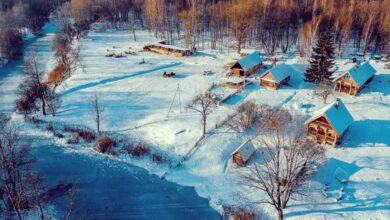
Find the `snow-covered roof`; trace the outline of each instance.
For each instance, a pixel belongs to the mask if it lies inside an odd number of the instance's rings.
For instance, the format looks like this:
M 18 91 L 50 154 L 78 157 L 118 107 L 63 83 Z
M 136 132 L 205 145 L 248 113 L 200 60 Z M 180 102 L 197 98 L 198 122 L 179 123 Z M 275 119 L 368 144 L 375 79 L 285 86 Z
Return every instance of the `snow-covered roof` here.
M 274 78 L 277 84 L 278 83 L 279 83 L 285 79 L 290 76 L 290 74 L 292 71 L 291 67 L 288 65 L 283 63 L 281 64 L 276 66 L 261 75 L 261 77 L 262 77 L 268 73 L 271 73 Z
M 370 64 L 368 61 L 361 65 L 357 64 L 355 65 L 345 73 L 337 77 L 336 80 L 345 75 L 345 74 L 349 74 L 355 83 L 360 87 L 368 80 L 375 75 L 376 71 Z
M 257 51 L 254 49 L 241 49 L 240 52 L 240 54 L 251 54 Z
M 255 151 L 255 148 L 251 140 L 248 140 L 239 146 L 231 155 L 233 155 L 238 152 L 240 153 L 241 157 L 242 158 L 244 162 L 248 161 L 249 159 Z
M 245 79 L 244 78 L 234 77 L 231 77 L 227 78 L 223 78 L 223 82 L 227 82 L 236 84 L 243 83 L 244 83 Z
M 256 66 L 262 63 L 262 58 L 261 58 L 259 53 L 258 52 L 254 52 L 237 61 L 237 63 L 241 66 L 244 71 L 247 71 Z M 233 67 L 235 66 L 234 64 Z
M 342 135 L 347 128 L 352 124 L 353 120 L 353 118 L 344 104 L 341 100 L 338 100 L 321 109 L 314 113 L 312 117 L 305 122 L 305 124 L 307 124 L 317 119 L 322 116 L 325 116 L 338 135 Z
M 164 44 L 160 43 L 153 43 L 155 44 L 146 45 L 146 47 L 153 46 L 158 46 L 164 48 L 183 51 L 187 51 L 190 49 L 182 48 L 177 46 Z

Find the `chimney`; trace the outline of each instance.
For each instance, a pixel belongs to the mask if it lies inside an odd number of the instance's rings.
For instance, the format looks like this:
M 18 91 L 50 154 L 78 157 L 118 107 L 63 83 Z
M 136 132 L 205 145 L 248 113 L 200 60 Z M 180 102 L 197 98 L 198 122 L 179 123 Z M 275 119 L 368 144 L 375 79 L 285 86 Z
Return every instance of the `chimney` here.
M 337 98 L 334 104 L 335 108 L 338 109 L 340 101 L 342 101 L 338 98 Z

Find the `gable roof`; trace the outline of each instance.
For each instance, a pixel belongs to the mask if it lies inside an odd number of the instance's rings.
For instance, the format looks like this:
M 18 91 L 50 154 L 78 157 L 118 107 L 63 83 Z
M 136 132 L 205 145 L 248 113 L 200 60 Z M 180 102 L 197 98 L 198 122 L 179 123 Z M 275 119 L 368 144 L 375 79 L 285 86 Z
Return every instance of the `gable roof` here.
M 353 120 L 353 118 L 344 104 L 341 100 L 336 100 L 336 101 L 323 108 L 316 112 L 315 112 L 313 116 L 304 123 L 307 124 L 321 117 L 321 116 L 325 116 L 338 135 L 342 135 L 347 128 L 352 124 Z
M 164 44 L 163 45 L 160 41 L 159 43 L 155 43 L 144 46 L 147 47 L 155 46 L 159 47 L 169 49 L 180 51 L 190 51 L 190 49 L 180 47 L 172 45 Z
M 258 52 L 254 52 L 252 53 L 237 61 L 238 62 L 231 67 L 232 68 L 233 68 L 239 64 L 244 71 L 247 71 L 256 66 L 262 63 L 262 61 L 263 61 Z
M 339 78 L 344 76 L 345 74 L 349 74 L 355 83 L 360 87 L 368 80 L 375 75 L 376 71 L 370 64 L 368 61 L 361 65 L 357 64 L 345 73 L 337 77 L 335 80 L 339 79 Z
M 251 156 L 252 156 L 255 151 L 255 148 L 251 140 L 248 140 L 239 146 L 231 155 L 233 155 L 238 152 L 240 153 L 241 157 L 242 158 L 244 162 L 248 161 Z
M 278 83 L 279 83 L 285 79 L 290 76 L 290 74 L 292 71 L 291 67 L 288 65 L 283 63 L 281 64 L 276 66 L 262 74 L 261 77 L 265 76 L 267 73 L 271 73 L 274 78 L 277 84 Z

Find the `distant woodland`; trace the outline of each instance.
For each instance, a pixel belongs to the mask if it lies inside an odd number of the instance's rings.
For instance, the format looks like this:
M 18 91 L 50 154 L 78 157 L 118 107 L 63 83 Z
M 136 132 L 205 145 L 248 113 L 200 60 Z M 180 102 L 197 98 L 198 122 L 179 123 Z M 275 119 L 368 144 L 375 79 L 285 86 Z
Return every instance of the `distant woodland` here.
M 41 29 L 51 15 L 61 13 L 60 17 L 71 20 L 72 32 L 78 37 L 82 37 L 90 28 L 93 23 L 105 21 L 112 28 L 123 29 L 133 31 L 135 39 L 137 30 L 148 30 L 157 37 L 163 38 L 174 44 L 178 42 L 190 47 L 218 49 L 228 47 L 233 48 L 239 52 L 243 48 L 252 47 L 263 50 L 271 55 L 277 52 L 286 52 L 292 48 L 297 49 L 301 56 L 309 56 L 311 47 L 319 34 L 331 25 L 338 55 L 345 54 L 351 47 L 354 51 L 390 54 L 390 0 L 73 0 L 69 1 L 61 0 L 0 0 L 0 53 L 2 58 L 12 59 L 19 56 L 22 52 L 23 34 L 28 30 L 37 35 L 41 35 Z

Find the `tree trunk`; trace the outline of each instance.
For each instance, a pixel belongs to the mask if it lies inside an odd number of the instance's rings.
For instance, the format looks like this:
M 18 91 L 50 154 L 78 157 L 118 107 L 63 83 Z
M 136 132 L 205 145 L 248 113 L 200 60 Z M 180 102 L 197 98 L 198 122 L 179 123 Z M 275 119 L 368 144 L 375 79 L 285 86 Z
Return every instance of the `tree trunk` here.
M 284 218 L 283 214 L 283 210 L 281 209 L 276 210 L 278 211 L 278 220 L 283 220 Z
M 46 110 L 45 105 L 46 105 L 44 97 L 41 97 L 42 107 L 42 111 L 43 115 L 46 115 Z
M 208 116 L 204 115 L 203 118 L 203 135 L 207 134 L 206 133 L 206 117 Z

